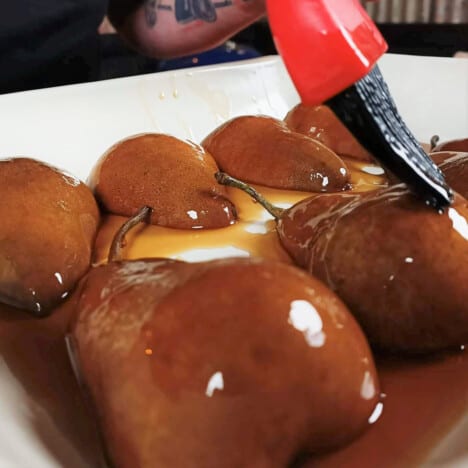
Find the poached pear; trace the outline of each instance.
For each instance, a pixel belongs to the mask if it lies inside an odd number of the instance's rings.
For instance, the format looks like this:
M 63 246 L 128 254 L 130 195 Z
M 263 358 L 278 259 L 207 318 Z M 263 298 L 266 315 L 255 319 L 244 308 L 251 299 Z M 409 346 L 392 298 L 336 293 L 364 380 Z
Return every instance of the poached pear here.
M 463 346 L 468 343 L 468 290 L 466 286 L 468 275 L 468 202 L 456 193 L 453 205 L 442 214 L 425 205 L 402 185 L 395 185 L 384 189 L 363 193 L 322 194 L 308 198 L 285 210 L 274 207 L 257 194 L 257 198 L 277 220 L 277 231 L 281 242 L 296 264 L 323 281 L 345 302 L 366 333 L 369 340 L 375 347 L 391 351 L 422 353 Z M 244 184 L 224 174 L 216 174 L 220 183 L 246 189 Z
M 118 143 L 103 155 L 90 175 L 89 182 L 99 202 L 107 212 L 128 217 L 135 215 L 143 205 L 152 207 L 151 224 L 181 229 L 206 228 L 221 228 L 234 223 L 236 219 L 235 207 L 228 199 L 225 189 L 214 182 L 213 175 L 217 170 L 217 166 L 211 155 L 198 145 L 163 134 L 145 134 L 131 137 Z
M 468 199 L 468 153 L 450 152 L 445 152 L 431 153 L 432 159 L 436 162 L 444 175 L 447 182 L 451 188 L 467 199 Z
M 0 161 L 0 217 L 2 221 L 0 227 L 0 301 L 19 308 L 27 310 L 38 316 L 46 315 L 66 297 L 90 266 L 92 249 L 100 218 L 97 204 L 92 193 L 87 186 L 70 175 L 46 164 L 29 158 L 14 158 Z
M 468 152 L 468 138 L 453 140 L 443 142 L 439 143 L 437 136 L 433 138 L 434 146 L 431 151 L 434 152 L 450 151 L 455 152 Z
M 202 143 L 205 149 L 211 153 L 222 170 L 246 181 L 275 188 L 314 192 L 326 192 L 341 191 L 348 188 L 349 175 L 345 164 L 334 152 L 319 142 L 301 134 L 290 131 L 282 121 L 267 116 L 242 116 L 230 120 L 211 133 Z
M 70 339 L 73 361 L 94 403 L 110 459 L 118 468 L 220 467 L 252 466 L 285 467 L 300 454 L 324 451 L 348 442 L 368 426 L 368 420 L 379 399 L 379 386 L 372 356 L 362 331 L 340 300 L 319 281 L 292 266 L 269 261 L 246 259 L 220 260 L 195 264 L 165 259 L 114 261 L 91 270 L 66 306 L 76 309 Z
M 289 112 L 285 118 L 285 122 L 291 130 L 311 137 L 319 141 L 339 155 L 354 158 L 360 160 L 369 162 L 373 161 L 371 154 L 362 146 L 347 128 L 343 125 L 330 108 L 324 105 L 314 106 L 307 106 L 300 103 Z

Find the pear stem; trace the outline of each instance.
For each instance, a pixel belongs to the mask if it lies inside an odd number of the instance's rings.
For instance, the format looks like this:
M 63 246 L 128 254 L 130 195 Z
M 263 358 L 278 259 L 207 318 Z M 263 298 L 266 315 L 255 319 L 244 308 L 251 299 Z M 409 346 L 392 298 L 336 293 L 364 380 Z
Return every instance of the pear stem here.
M 275 206 L 264 198 L 264 197 L 251 186 L 223 172 L 218 172 L 214 175 L 216 179 L 219 184 L 236 188 L 241 190 L 245 192 L 262 206 L 264 207 L 266 211 L 270 214 L 277 220 L 279 220 L 285 210 L 279 207 Z
M 440 137 L 437 135 L 435 135 L 431 138 L 430 143 L 430 147 L 431 151 L 436 147 L 440 140 Z
M 125 237 L 131 229 L 148 218 L 152 211 L 151 207 L 145 206 L 139 210 L 137 214 L 127 220 L 119 229 L 114 237 L 111 245 L 109 250 L 108 261 L 109 263 L 121 260 L 122 256 L 122 250 L 125 245 Z

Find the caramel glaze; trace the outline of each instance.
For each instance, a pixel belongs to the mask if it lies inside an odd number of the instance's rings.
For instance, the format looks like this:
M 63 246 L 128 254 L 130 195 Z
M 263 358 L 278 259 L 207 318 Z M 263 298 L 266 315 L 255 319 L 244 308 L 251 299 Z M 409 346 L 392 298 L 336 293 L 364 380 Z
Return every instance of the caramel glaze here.
M 299 133 L 289 130 L 284 122 L 267 116 L 243 116 L 232 119 L 215 130 L 203 140 L 202 146 L 212 154 L 221 170 L 246 182 L 277 188 L 315 192 L 335 192 L 346 189 L 348 181 L 348 173 L 342 159 L 324 144 Z
M 256 259 L 227 259 L 193 264 L 164 259 L 113 262 L 93 269 L 83 284 L 77 309 L 79 313 L 71 328 L 77 362 L 95 403 L 110 454 L 116 467 L 140 468 L 205 467 L 236 467 L 246 466 L 283 468 L 300 452 L 340 446 L 361 433 L 379 401 L 379 385 L 371 353 L 362 331 L 339 299 L 320 282 L 298 269 L 282 263 Z
M 125 216 L 134 216 L 144 204 L 153 209 L 150 217 L 152 224 L 181 229 L 221 228 L 234 223 L 236 218 L 235 208 L 227 198 L 225 188 L 215 183 L 213 175 L 219 169 L 211 155 L 200 146 L 165 134 L 142 134 L 125 139 L 109 149 L 96 164 L 89 178 L 88 182 L 101 205 L 107 212 Z
M 124 257 L 131 259 L 146 257 L 161 257 L 192 261 L 231 256 L 256 256 L 269 259 L 276 259 L 286 262 L 292 261 L 279 243 L 276 232 L 276 225 L 272 217 L 259 205 L 251 200 L 249 196 L 238 190 L 228 188 L 228 196 L 237 209 L 239 221 L 233 225 L 222 229 L 210 230 L 176 230 L 153 225 L 138 227 L 128 235 L 127 246 L 124 250 Z M 350 183 L 353 190 L 358 192 L 374 190 L 387 185 L 387 180 L 382 169 L 376 165 L 344 158 L 350 175 Z M 115 216 L 106 216 L 96 242 L 94 262 L 99 264 L 106 260 L 111 240 L 126 218 Z M 274 204 L 283 208 L 287 208 L 312 195 L 308 192 L 277 190 L 264 187 L 257 187 L 266 198 Z
M 416 467 L 447 434 L 468 411 L 468 351 L 424 361 L 406 359 L 402 361 L 387 359 L 378 360 L 377 365 L 381 388 L 385 395 L 382 415 L 371 429 L 350 445 L 322 456 L 309 459 L 298 465 L 305 468 L 345 466 L 351 468 L 400 467 Z M 60 432 L 85 461 L 84 465 L 93 468 L 102 466 L 98 438 L 93 425 L 93 419 L 88 412 L 73 374 L 65 348 L 64 337 L 69 318 L 65 311 L 43 320 L 34 320 L 6 306 L 0 306 L 0 354 L 11 372 L 25 390 L 49 417 L 52 425 Z M 50 436 L 50 428 L 40 426 L 32 419 L 39 440 L 55 458 L 61 466 L 74 466 L 70 460 L 70 451 L 65 450 L 62 444 Z M 462 452 L 453 455 L 463 456 L 467 454 Z
M 438 164 L 444 175 L 448 184 L 461 195 L 468 199 L 468 153 L 464 153 L 444 151 L 445 152 L 436 152 L 431 154 L 431 158 Z
M 99 209 L 91 192 L 86 185 L 68 174 L 44 163 L 28 158 L 13 158 L 0 161 L 0 302 L 27 309 L 36 316 L 43 316 L 49 313 L 65 298 L 88 269 L 91 261 L 92 249 L 99 223 Z
M 385 394 L 382 416 L 375 414 L 376 424 L 352 444 L 326 455 L 310 459 L 300 465 L 307 467 L 332 467 L 341 466 L 361 468 L 417 466 L 468 411 L 468 352 L 463 352 L 423 361 L 378 359 L 377 363 L 382 390 Z M 15 309 L 0 305 L 0 353 L 9 370 L 25 390 L 41 407 L 52 423 L 66 438 L 86 462 L 84 466 L 95 467 L 101 466 L 97 437 L 90 417 L 84 405 L 65 350 L 64 337 L 70 319 L 66 308 L 44 320 L 33 320 Z M 126 256 L 130 258 L 168 254 L 174 257 L 181 256 L 189 243 L 204 247 L 212 245 L 229 246 L 236 237 L 236 225 L 220 230 L 201 232 L 181 232 L 156 227 L 144 228 L 139 236 L 129 236 Z M 252 203 L 246 195 L 233 190 L 229 196 L 239 209 L 241 224 L 260 219 L 260 224 L 269 226 L 268 232 L 263 234 L 245 234 L 244 244 L 250 255 L 263 255 L 264 252 L 282 261 L 289 261 L 274 236 L 272 220 L 264 215 L 263 209 Z M 369 190 L 387 184 L 382 177 L 369 175 L 363 170 L 368 164 L 352 169 L 348 163 L 355 190 Z M 70 453 L 65 452 L 62 445 L 53 441 L 46 429 L 36 426 L 36 431 L 41 442 L 62 466 L 70 466 Z M 110 239 L 115 229 L 124 218 L 110 217 L 104 225 L 97 242 L 98 252 L 96 260 L 101 261 L 107 254 Z M 294 192 L 282 193 L 261 189 L 273 201 L 291 205 L 310 194 Z M 174 240 L 168 246 L 169 236 L 180 236 Z M 262 248 L 260 244 L 269 242 L 269 247 Z M 371 172 L 380 170 L 371 167 Z
M 464 198 L 456 194 L 453 205 L 441 214 L 424 205 L 401 184 L 364 194 L 340 194 L 320 195 L 297 204 L 283 215 L 278 224 L 278 233 L 283 245 L 299 265 L 323 281 L 342 298 L 356 317 L 374 346 L 393 351 L 424 352 L 456 347 L 468 343 L 468 307 L 466 297 L 466 280 L 468 276 L 468 204 Z
M 41 320 L 31 318 L 26 312 L 0 304 L 0 355 L 9 372 L 24 390 L 28 396 L 25 400 L 28 411 L 28 420 L 39 441 L 54 458 L 60 466 L 72 467 L 81 466 L 98 467 L 102 465 L 99 444 L 93 421 L 71 368 L 64 337 L 67 329 L 70 317 L 65 310 Z
M 456 424 L 460 419 L 468 414 L 468 351 L 427 359 L 399 359 L 382 358 L 377 362 L 378 372 L 384 394 L 382 415 L 374 426 L 353 443 L 334 452 L 310 460 L 304 464 L 304 468 L 333 468 L 337 467 L 356 468 L 417 467 L 431 453 L 433 449 Z M 468 457 L 468 448 L 465 444 L 464 452 L 462 447 L 458 447 L 458 451 L 450 452 L 449 458 Z M 435 460 L 437 465 L 450 466 L 452 459 Z
M 468 138 L 464 138 L 466 139 L 450 140 L 452 141 L 443 142 L 437 145 L 433 150 L 435 152 L 447 151 L 466 152 L 468 151 Z
M 372 156 L 356 139 L 346 127 L 336 116 L 331 109 L 324 105 L 316 106 L 307 106 L 301 103 L 292 109 L 285 117 L 285 122 L 290 129 L 294 131 L 311 137 L 319 141 L 339 155 L 345 155 L 360 160 L 369 162 L 373 160 Z

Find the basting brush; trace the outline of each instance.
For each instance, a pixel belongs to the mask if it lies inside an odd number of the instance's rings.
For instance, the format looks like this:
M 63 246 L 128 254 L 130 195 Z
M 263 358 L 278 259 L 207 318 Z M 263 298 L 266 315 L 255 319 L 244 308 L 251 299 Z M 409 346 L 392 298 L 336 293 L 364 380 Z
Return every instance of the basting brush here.
M 408 128 L 399 114 L 388 88 L 376 62 L 387 51 L 387 45 L 377 28 L 358 0 L 267 0 L 269 20 L 275 42 L 303 103 L 307 105 L 316 105 L 324 103 L 330 107 L 337 116 L 367 150 L 371 152 L 380 162 L 426 202 L 439 210 L 451 203 L 453 195 L 441 172 L 426 153 Z

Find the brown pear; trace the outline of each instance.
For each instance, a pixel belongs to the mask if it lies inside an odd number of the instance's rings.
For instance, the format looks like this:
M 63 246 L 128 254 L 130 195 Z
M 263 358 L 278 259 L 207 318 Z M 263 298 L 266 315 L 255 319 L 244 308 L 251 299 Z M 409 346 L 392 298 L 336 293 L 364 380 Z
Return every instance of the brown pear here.
M 466 200 L 458 195 L 454 204 L 443 215 L 426 206 L 400 185 L 371 195 L 335 196 L 313 200 L 293 208 L 280 222 L 278 228 L 282 242 L 287 251 L 311 273 L 319 277 L 343 299 L 363 327 L 372 343 L 384 349 L 421 352 L 460 346 L 468 343 L 468 294 L 466 286 L 468 275 L 468 208 Z M 307 247 L 303 247 L 307 239 Z
M 24 158 L 0 160 L 0 217 L 2 221 L 0 225 L 0 301 L 7 304 L 29 311 L 38 316 L 45 315 L 68 295 L 78 281 L 87 271 L 90 265 L 92 248 L 99 221 L 99 212 L 95 199 L 87 186 L 68 174 L 36 160 Z
M 423 203 L 402 185 L 396 185 L 385 189 L 364 193 L 323 194 L 303 200 L 287 210 L 281 210 L 266 203 L 266 207 L 278 220 L 277 229 L 281 243 L 297 264 L 323 281 L 345 302 L 365 331 L 371 344 L 385 350 L 419 353 L 459 347 L 468 343 L 468 202 L 457 194 L 452 205 L 441 214 Z M 217 174 L 218 180 L 227 185 L 240 186 L 238 181 L 234 181 L 225 175 Z M 262 197 L 256 197 L 263 204 Z
M 211 153 L 221 169 L 248 182 L 283 189 L 317 192 L 332 192 L 346 190 L 349 178 L 345 164 L 335 153 L 317 141 L 295 132 L 290 131 L 282 121 L 267 116 L 243 116 L 231 120 L 212 132 L 202 143 L 205 149 Z
M 311 137 L 319 141 L 341 156 L 346 156 L 365 161 L 373 161 L 372 155 L 362 146 L 347 128 L 343 125 L 330 108 L 324 105 L 314 106 L 307 106 L 303 104 L 298 104 L 285 116 L 285 121 L 288 127 L 292 130 Z
M 438 137 L 434 137 L 433 140 L 435 144 L 434 148 L 431 150 L 434 152 L 450 151 L 457 152 L 468 152 L 468 138 L 453 140 L 448 141 L 437 144 L 438 140 Z
M 439 152 L 431 154 L 432 159 L 438 164 L 445 177 L 446 180 L 450 187 L 464 197 L 468 199 L 468 153 L 448 152 Z
M 294 267 L 269 261 L 242 259 L 221 260 L 195 264 L 163 259 L 117 261 L 92 269 L 67 306 L 77 309 L 70 337 L 73 361 L 94 403 L 110 459 L 119 468 L 185 467 L 226 468 L 245 466 L 286 467 L 299 453 L 324 451 L 347 442 L 365 429 L 379 398 L 379 386 L 372 356 L 363 333 L 339 299 L 320 282 Z
M 213 175 L 217 170 L 217 165 L 211 156 L 198 145 L 180 140 L 172 136 L 161 134 L 145 134 L 132 137 L 120 142 L 109 150 L 100 160 L 89 178 L 89 182 L 95 193 L 98 200 L 107 212 L 124 216 L 133 216 L 144 205 L 152 207 L 151 223 L 163 226 L 182 229 L 205 228 L 219 228 L 227 226 L 235 222 L 236 214 L 233 204 L 228 200 L 225 189 L 214 182 Z

